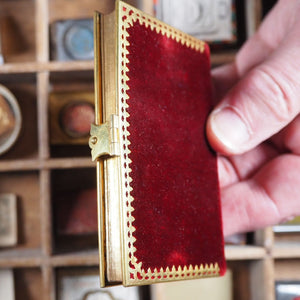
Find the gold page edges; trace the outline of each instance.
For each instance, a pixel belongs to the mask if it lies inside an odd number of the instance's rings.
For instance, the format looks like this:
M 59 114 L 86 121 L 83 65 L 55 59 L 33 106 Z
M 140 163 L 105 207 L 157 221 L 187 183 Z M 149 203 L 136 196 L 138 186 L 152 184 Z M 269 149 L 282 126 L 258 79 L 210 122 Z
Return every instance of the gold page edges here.
M 131 161 L 129 158 L 130 151 L 128 147 L 130 145 L 128 127 L 131 125 L 126 121 L 129 115 L 126 111 L 128 107 L 127 101 L 129 98 L 127 92 L 129 88 L 127 84 L 128 78 L 127 73 L 129 70 L 127 66 L 129 62 L 127 56 L 129 53 L 127 49 L 129 43 L 127 40 L 128 34 L 127 29 L 131 27 L 137 20 L 140 24 L 155 30 L 159 34 L 165 35 L 170 38 L 184 45 L 202 53 L 205 48 L 205 43 L 192 37 L 161 22 L 154 18 L 143 13 L 127 4 L 118 1 L 116 5 L 118 12 L 118 30 L 119 48 L 118 52 L 119 62 L 119 95 L 120 101 L 119 110 L 121 135 L 119 140 L 123 141 L 123 147 L 121 147 L 121 153 L 122 177 L 122 193 L 123 205 L 122 209 L 123 219 L 123 271 L 123 283 L 125 286 L 149 284 L 177 280 L 217 276 L 221 273 L 218 263 L 213 262 L 209 264 L 182 266 L 163 269 L 145 270 L 142 265 L 142 261 L 138 263 L 134 254 L 136 250 L 134 244 L 136 240 L 133 234 L 135 230 L 133 225 L 134 217 L 131 215 L 134 210 L 132 203 L 134 199 L 131 195 L 132 190 L 130 183 L 132 182 L 130 165 Z

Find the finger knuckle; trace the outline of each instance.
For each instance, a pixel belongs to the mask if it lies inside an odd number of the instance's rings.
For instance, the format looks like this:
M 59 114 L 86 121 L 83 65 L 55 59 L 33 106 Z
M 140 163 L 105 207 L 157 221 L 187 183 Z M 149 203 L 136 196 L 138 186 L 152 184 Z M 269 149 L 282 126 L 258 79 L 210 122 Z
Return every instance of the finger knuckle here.
M 271 68 L 263 67 L 258 67 L 255 71 L 253 78 L 255 87 L 258 87 L 258 91 L 262 96 L 258 98 L 262 103 L 276 118 L 280 122 L 285 123 L 290 121 L 294 117 L 296 108 L 295 109 L 296 103 L 295 98 L 289 87 L 289 82 L 283 78 L 280 74 Z

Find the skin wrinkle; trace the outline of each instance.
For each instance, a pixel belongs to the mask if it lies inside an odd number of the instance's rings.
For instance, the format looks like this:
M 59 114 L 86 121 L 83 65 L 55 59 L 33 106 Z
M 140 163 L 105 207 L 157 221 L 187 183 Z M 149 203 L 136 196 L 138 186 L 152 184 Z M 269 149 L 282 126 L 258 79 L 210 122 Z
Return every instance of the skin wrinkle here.
M 266 164 L 278 155 L 278 152 L 265 143 L 263 143 L 251 151 L 241 155 L 233 156 L 229 157 L 230 162 L 234 167 L 237 171 L 239 175 L 241 180 L 245 180 L 252 177 L 259 171 L 261 164 Z
M 236 184 L 240 187 L 238 188 L 231 186 L 227 187 L 222 190 L 222 194 L 227 194 L 227 197 L 235 191 L 242 191 L 246 188 L 248 192 L 248 195 L 246 199 L 244 199 L 244 205 L 240 205 L 240 203 L 237 199 L 233 202 L 229 202 L 230 208 L 226 208 L 227 214 L 230 210 L 230 215 L 233 216 L 236 221 L 239 225 L 239 230 L 237 231 L 234 224 L 230 222 L 225 222 L 225 231 L 226 235 L 231 234 L 238 232 L 246 232 L 257 228 L 263 226 L 270 225 L 270 218 L 275 219 L 276 224 L 280 220 L 282 220 L 278 206 L 268 194 L 266 189 L 255 179 L 250 179 Z M 266 206 L 268 210 L 268 214 L 265 214 L 263 219 L 261 213 L 263 211 L 262 207 L 264 207 Z M 259 221 L 253 224 L 253 219 L 257 219 Z M 227 200 L 222 195 L 223 202 Z M 226 223 L 232 228 L 226 228 Z M 226 203 L 223 203 L 223 207 L 226 207 Z M 227 215 L 226 219 L 230 217 Z
M 271 101 L 267 101 L 270 99 L 260 99 L 265 100 L 264 103 L 272 112 L 275 115 L 279 122 L 288 123 L 290 119 L 293 114 L 294 109 L 294 105 L 292 105 L 292 97 L 288 95 L 288 94 L 280 81 L 276 79 L 276 77 L 272 75 L 272 68 L 267 68 L 263 66 L 259 66 L 255 71 L 259 73 L 264 77 L 264 82 L 269 81 L 268 86 L 273 87 L 268 90 L 275 94 L 271 96 Z M 281 108 L 279 112 L 278 108 L 278 103 Z M 274 99 L 276 99 L 276 102 L 272 101 Z M 273 73 L 276 73 L 275 70 Z
M 295 213 L 293 206 L 289 207 L 281 198 L 282 194 L 286 195 L 285 200 L 287 201 L 291 201 L 291 203 L 298 203 L 294 200 L 298 197 L 298 186 L 299 180 L 297 179 L 299 175 L 299 169 L 297 170 L 297 166 L 299 167 L 300 163 L 299 157 L 295 155 L 291 154 L 284 154 L 274 159 L 271 164 L 266 166 L 265 171 L 264 171 L 256 177 L 257 182 L 261 182 L 261 186 L 267 194 L 270 200 L 277 206 L 279 214 L 278 222 L 284 219 L 292 213 Z M 289 165 L 294 165 L 296 169 L 292 169 L 290 172 L 286 172 L 285 167 Z M 277 184 L 279 177 L 283 177 L 285 181 L 281 180 L 279 185 Z M 271 181 L 265 179 L 266 174 L 271 177 Z M 294 183 L 291 185 L 287 184 L 290 182 Z
M 244 212 L 243 213 L 244 217 L 243 220 L 245 225 L 245 229 L 248 230 L 251 228 L 252 220 L 253 208 L 256 208 L 255 201 L 253 201 L 255 203 L 251 203 L 252 201 L 247 201 L 247 205 L 241 206 L 242 207 Z M 251 200 L 255 199 L 254 192 L 254 188 L 250 189 L 250 190 L 252 194 Z M 251 181 L 252 180 L 248 181 L 248 185 L 250 186 L 251 185 L 250 183 Z M 256 212 L 256 209 L 255 210 Z
M 240 209 L 242 212 L 240 216 L 241 218 L 242 216 L 242 223 L 244 223 L 244 227 L 246 231 L 247 230 L 250 228 L 252 222 L 251 221 L 250 211 L 249 210 L 247 206 L 246 205 L 244 206 L 240 206 Z
M 230 211 L 230 214 L 235 217 L 234 218 L 239 225 L 241 231 L 246 232 L 250 227 L 252 223 L 252 218 L 250 214 L 252 211 L 248 206 L 252 207 L 250 206 L 248 200 L 244 205 L 240 205 L 239 201 L 235 201 L 233 202 L 229 202 L 229 203 L 230 208 L 225 211 Z M 232 186 L 230 186 L 223 189 L 222 189 L 221 198 L 223 203 L 223 207 L 227 207 L 225 206 L 229 204 L 224 201 L 224 199 L 226 199 L 222 194 L 231 193 L 232 189 Z M 236 232 L 233 229 L 229 230 L 226 228 L 226 224 L 228 224 L 229 228 L 235 225 L 230 222 L 226 222 L 225 224 L 224 222 L 224 232 L 227 233 L 232 234 Z M 238 190 L 242 188 L 243 184 L 245 186 L 246 182 L 240 182 L 236 184 L 239 186 Z
M 280 220 L 282 219 L 280 211 L 280 209 L 276 200 L 271 196 L 271 192 L 268 189 L 264 184 L 261 184 L 259 185 L 259 182 L 255 183 L 261 187 L 260 192 L 262 194 L 263 198 L 264 198 L 268 199 L 265 201 L 270 204 L 268 205 L 269 207 L 271 203 L 273 208 L 274 213 L 276 216 L 277 217 L 273 219 Z
M 254 176 L 258 172 L 261 165 L 269 162 L 278 155 L 278 151 L 277 151 L 267 143 L 263 143 L 251 151 L 241 155 L 227 157 L 223 156 L 218 156 L 219 178 L 221 187 L 227 187 L 236 183 L 240 181 L 244 181 Z
M 239 180 L 240 181 L 245 180 L 245 176 L 243 179 L 242 173 L 242 169 L 240 172 L 238 167 L 237 169 L 237 165 L 231 160 L 232 167 L 234 170 L 236 175 Z
M 218 161 L 219 171 L 222 167 L 222 171 L 219 172 L 221 172 L 225 175 L 222 176 L 221 174 L 220 179 L 220 183 L 221 187 L 227 187 L 241 180 L 241 178 L 238 173 L 236 168 L 232 162 L 227 158 L 223 156 L 221 157 L 222 156 L 218 157 Z

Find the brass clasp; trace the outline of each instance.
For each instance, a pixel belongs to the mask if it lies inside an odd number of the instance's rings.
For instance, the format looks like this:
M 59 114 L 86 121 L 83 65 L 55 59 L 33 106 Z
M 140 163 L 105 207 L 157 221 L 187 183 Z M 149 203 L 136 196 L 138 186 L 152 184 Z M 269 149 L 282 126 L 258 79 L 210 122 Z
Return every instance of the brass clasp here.
M 119 135 L 118 116 L 114 115 L 111 115 L 109 120 L 103 124 L 99 125 L 92 124 L 91 127 L 90 134 L 89 145 L 91 149 L 92 159 L 93 161 L 98 158 L 105 155 L 112 156 L 116 156 L 120 155 L 119 144 Z

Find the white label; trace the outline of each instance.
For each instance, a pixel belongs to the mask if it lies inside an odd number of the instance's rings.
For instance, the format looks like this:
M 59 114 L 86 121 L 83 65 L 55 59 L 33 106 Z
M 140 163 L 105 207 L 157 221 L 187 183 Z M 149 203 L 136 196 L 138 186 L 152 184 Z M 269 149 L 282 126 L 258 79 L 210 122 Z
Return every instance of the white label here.
M 157 18 L 170 25 L 184 32 L 206 41 L 221 40 L 231 40 L 233 36 L 232 14 L 231 10 L 232 0 L 158 0 L 157 9 Z

